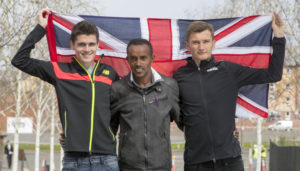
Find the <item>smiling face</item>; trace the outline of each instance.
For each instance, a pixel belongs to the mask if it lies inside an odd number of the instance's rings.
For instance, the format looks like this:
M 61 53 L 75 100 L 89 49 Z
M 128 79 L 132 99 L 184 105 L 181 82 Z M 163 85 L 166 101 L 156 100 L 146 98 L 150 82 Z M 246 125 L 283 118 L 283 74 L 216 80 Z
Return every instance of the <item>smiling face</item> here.
M 136 81 L 141 80 L 149 79 L 151 80 L 152 73 L 151 70 L 151 65 L 154 59 L 154 57 L 151 53 L 150 48 L 145 44 L 141 44 L 139 45 L 130 45 L 128 48 L 127 54 L 127 58 L 128 64 L 129 64 L 133 75 L 136 80 Z
M 209 30 L 205 30 L 201 32 L 194 32 L 190 34 L 188 39 L 186 43 L 185 43 L 187 50 L 188 50 L 192 53 L 192 57 L 198 66 L 202 60 L 208 60 L 211 58 L 212 50 L 214 49 L 215 45 L 215 41 L 213 40 L 211 32 Z
M 92 34 L 86 35 L 88 34 L 82 34 L 77 36 L 74 42 L 72 41 L 70 42 L 71 48 L 72 49 L 75 51 L 76 55 L 76 57 L 80 63 L 86 67 L 90 67 L 94 62 L 94 60 L 98 46 L 98 42 L 96 36 L 97 35 Z

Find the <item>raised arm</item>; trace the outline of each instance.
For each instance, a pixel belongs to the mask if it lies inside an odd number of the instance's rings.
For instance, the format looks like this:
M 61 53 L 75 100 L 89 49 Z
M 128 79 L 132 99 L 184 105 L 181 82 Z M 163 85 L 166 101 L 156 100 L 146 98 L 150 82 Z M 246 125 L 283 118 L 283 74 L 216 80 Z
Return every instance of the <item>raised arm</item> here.
M 37 17 L 38 21 L 38 25 L 34 28 L 26 38 L 22 45 L 18 50 L 16 54 L 11 61 L 12 65 L 24 72 L 34 76 L 38 77 L 47 82 L 51 83 L 54 77 L 55 77 L 51 63 L 49 61 L 45 61 L 32 58 L 30 58 L 30 54 L 36 43 L 40 41 L 45 35 L 48 31 L 44 28 L 47 26 L 48 22 L 48 18 L 50 14 L 50 10 L 48 9 L 43 9 L 38 13 Z
M 274 37 L 272 41 L 273 52 L 271 57 L 271 61 L 268 68 L 264 69 L 257 69 L 236 64 L 229 64 L 232 66 L 228 67 L 234 74 L 237 81 L 238 87 L 251 84 L 258 84 L 274 82 L 281 80 L 285 53 L 285 45 L 286 41 L 284 35 L 285 31 L 284 27 L 284 23 L 283 21 L 277 13 L 274 13 L 272 19 L 272 26 Z

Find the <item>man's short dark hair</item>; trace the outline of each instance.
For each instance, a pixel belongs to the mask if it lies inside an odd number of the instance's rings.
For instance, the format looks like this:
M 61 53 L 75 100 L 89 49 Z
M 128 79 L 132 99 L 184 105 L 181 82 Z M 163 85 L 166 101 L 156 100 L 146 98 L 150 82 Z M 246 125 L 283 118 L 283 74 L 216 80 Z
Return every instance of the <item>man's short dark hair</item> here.
M 202 32 L 206 30 L 209 30 L 211 33 L 212 39 L 214 39 L 214 29 L 212 25 L 206 22 L 202 21 L 195 21 L 191 23 L 188 27 L 186 31 L 186 40 L 188 41 L 191 34 L 194 33 L 198 33 Z
M 133 39 L 128 43 L 127 48 L 127 52 L 128 54 L 129 47 L 133 45 L 147 45 L 149 48 L 151 57 L 153 54 L 153 48 L 151 44 L 148 40 L 140 38 L 135 38 L 137 39 Z
M 99 39 L 99 33 L 97 27 L 92 23 L 88 21 L 84 20 L 74 25 L 73 29 L 72 27 L 71 37 L 71 41 L 74 43 L 76 41 L 77 37 L 78 36 L 83 34 L 88 35 L 95 35 L 98 43 Z

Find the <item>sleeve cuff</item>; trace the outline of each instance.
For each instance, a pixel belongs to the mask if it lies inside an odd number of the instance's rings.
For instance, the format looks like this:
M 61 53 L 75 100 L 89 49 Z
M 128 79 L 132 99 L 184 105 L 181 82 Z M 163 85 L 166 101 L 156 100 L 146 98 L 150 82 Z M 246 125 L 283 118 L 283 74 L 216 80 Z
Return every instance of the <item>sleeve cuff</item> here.
M 286 38 L 285 37 L 277 38 L 279 37 L 274 37 L 272 42 L 273 44 L 276 43 L 281 43 L 285 44 L 286 42 Z

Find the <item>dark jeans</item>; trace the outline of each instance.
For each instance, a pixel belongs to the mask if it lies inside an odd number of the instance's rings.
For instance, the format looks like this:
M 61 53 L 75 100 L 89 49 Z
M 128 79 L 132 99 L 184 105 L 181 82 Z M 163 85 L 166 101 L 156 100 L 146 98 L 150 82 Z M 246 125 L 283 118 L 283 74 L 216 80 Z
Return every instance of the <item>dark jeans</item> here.
M 81 156 L 76 156 L 78 155 L 73 156 L 71 155 L 65 154 L 63 161 L 63 171 L 119 171 L 118 161 L 116 156 L 110 155 L 101 155 Z
M 11 167 L 12 159 L 12 155 L 7 155 L 8 168 L 10 169 Z
M 242 159 L 241 156 L 234 158 L 221 159 L 216 161 L 215 162 L 211 161 L 206 162 L 192 165 L 185 165 L 184 167 L 184 171 L 244 171 L 244 167 Z

